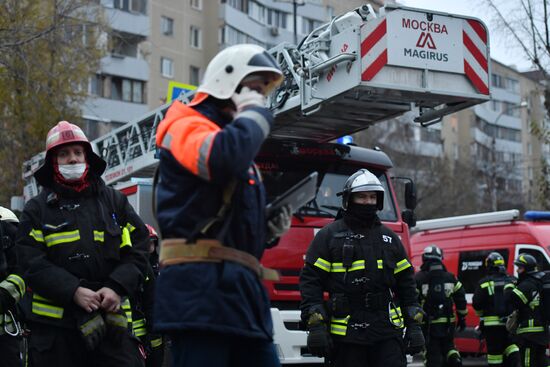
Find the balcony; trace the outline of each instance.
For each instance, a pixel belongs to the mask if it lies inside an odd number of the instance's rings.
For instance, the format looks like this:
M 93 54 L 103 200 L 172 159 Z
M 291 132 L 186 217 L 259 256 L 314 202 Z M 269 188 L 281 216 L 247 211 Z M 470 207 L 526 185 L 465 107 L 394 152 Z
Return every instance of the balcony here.
M 147 104 L 143 104 L 133 103 L 96 97 L 88 97 L 82 106 L 82 117 L 91 120 L 97 120 L 105 122 L 128 122 L 141 116 L 148 112 L 149 108 Z
M 150 34 L 149 16 L 138 13 L 129 12 L 111 8 L 105 8 L 105 17 L 111 28 L 117 31 L 126 33 L 139 35 L 143 37 L 148 37 Z
M 101 66 L 100 68 L 103 74 L 113 75 L 131 79 L 146 81 L 149 80 L 149 66 L 145 60 L 121 55 L 112 54 L 112 55 L 105 57 L 101 59 Z

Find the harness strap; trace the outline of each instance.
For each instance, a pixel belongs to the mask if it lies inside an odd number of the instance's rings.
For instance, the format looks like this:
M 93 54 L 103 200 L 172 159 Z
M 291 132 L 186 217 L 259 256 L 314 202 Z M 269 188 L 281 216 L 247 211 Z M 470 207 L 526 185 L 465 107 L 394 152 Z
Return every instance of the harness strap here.
M 212 262 L 231 261 L 247 267 L 253 271 L 261 278 L 265 280 L 278 281 L 280 276 L 277 271 L 273 269 L 266 268 L 252 255 L 243 251 L 224 246 L 220 241 L 213 239 L 200 239 L 193 243 L 187 243 L 187 239 L 166 239 L 162 241 L 159 261 L 162 267 L 185 263 L 196 262 Z

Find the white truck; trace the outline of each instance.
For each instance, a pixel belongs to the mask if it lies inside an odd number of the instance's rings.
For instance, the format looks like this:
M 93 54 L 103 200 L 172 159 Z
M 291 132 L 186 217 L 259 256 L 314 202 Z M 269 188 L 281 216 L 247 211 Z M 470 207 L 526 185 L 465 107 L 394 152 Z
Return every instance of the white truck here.
M 479 19 L 388 4 L 375 13 L 370 5 L 364 5 L 337 17 L 314 30 L 297 45 L 283 43 L 270 50 L 284 72 L 285 80 L 269 99 L 269 105 L 276 116 L 275 125 L 270 135 L 267 154 L 280 151 L 289 156 L 312 158 L 326 171 L 322 182 L 323 200 L 332 205 L 308 209 L 301 218 L 304 222 L 292 228 L 277 247 L 280 252 L 267 254 L 271 267 L 290 258 L 297 264 L 301 263 L 309 241 L 322 223 L 332 220 L 330 210 L 339 201 L 331 194 L 340 190 L 346 171 L 334 172 L 332 167 L 337 159 L 374 170 L 384 177 L 388 190 L 395 199 L 390 177 L 387 172 L 391 165 L 389 158 L 383 153 L 355 147 L 340 146 L 328 143 L 342 136 L 366 129 L 373 124 L 401 115 L 411 110 L 416 112 L 415 121 L 424 126 L 440 121 L 443 116 L 489 100 L 490 72 L 489 39 L 485 25 Z M 158 163 L 156 158 L 155 131 L 169 105 L 165 105 L 137 120 L 131 122 L 92 142 L 93 147 L 108 163 L 103 179 L 127 194 L 131 202 L 146 222 L 154 223 L 151 208 L 151 178 Z M 306 334 L 297 327 L 299 321 L 297 279 L 298 269 L 280 266 L 288 276 L 283 276 L 276 305 L 287 305 L 272 309 L 275 326 L 275 340 L 282 363 L 322 363 L 321 359 L 307 355 Z M 409 185 L 407 209 L 401 214 L 396 204 L 387 211 L 386 223 L 408 241 L 408 223 L 413 224 L 408 213 L 414 209 L 414 192 Z M 31 175 L 45 158 L 42 152 L 26 162 L 23 169 L 25 182 L 24 196 L 26 200 L 37 194 L 39 189 Z M 293 175 L 291 163 L 283 166 L 275 159 L 266 159 L 260 167 L 268 176 L 270 172 Z M 325 217 L 325 221 L 314 220 L 308 227 L 302 224 L 317 216 Z M 178 97 L 184 102 L 188 101 L 189 95 Z

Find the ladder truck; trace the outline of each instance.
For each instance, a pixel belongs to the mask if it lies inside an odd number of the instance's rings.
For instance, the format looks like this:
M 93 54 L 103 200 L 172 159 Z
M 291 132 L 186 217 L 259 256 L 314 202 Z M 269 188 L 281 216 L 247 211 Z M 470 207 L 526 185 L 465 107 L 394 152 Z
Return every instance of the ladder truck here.
M 265 266 L 279 269 L 281 281 L 265 283 L 272 301 L 276 345 L 282 362 L 286 364 L 323 363 L 322 359 L 309 355 L 306 346 L 306 333 L 300 329 L 298 278 L 305 252 L 315 233 L 334 218 L 341 201 L 336 196 L 348 176 L 360 168 L 367 168 L 376 174 L 385 187 L 389 199 L 381 214 L 383 222 L 398 234 L 409 251 L 409 226 L 414 225 L 415 190 L 412 181 L 405 185 L 405 210 L 399 210 L 390 172 L 393 162 L 381 151 L 334 143 L 337 138 L 363 130 L 375 124 L 411 111 L 415 113 L 414 121 L 424 126 L 438 122 L 446 115 L 489 100 L 490 59 L 487 29 L 481 21 L 473 18 L 400 6 L 391 4 L 375 12 L 369 4 L 340 15 L 314 30 L 297 45 L 282 43 L 269 50 L 283 70 L 285 79 L 267 100 L 275 116 L 275 124 L 256 161 L 264 176 L 268 197 L 275 197 L 315 169 L 320 175 L 317 198 L 301 209 L 293 219 L 292 227 L 275 248 L 267 250 L 262 260 Z M 154 224 L 151 205 L 152 187 L 151 178 L 158 163 L 156 158 L 155 131 L 168 108 L 168 104 L 93 141 L 92 146 L 107 162 L 104 181 L 123 191 L 146 222 Z M 26 161 L 23 169 L 25 182 L 24 195 L 26 200 L 37 194 L 39 189 L 31 176 L 45 158 L 43 152 Z M 192 96 L 191 92 L 177 98 L 186 104 Z

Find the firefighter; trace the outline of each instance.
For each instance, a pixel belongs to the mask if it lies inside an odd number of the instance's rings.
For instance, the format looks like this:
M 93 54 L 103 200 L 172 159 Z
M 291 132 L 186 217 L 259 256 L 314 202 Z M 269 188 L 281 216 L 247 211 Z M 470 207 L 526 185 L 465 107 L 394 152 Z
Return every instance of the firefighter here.
M 514 263 L 517 267 L 518 279 L 518 284 L 512 291 L 510 297 L 512 308 L 518 312 L 517 320 L 518 326 L 516 331 L 520 352 L 520 358 L 523 367 L 545 367 L 550 366 L 550 361 L 546 354 L 546 349 L 550 341 L 548 333 L 548 324 L 543 318 L 540 306 L 540 301 L 539 274 L 535 257 L 528 254 L 521 254 Z
M 31 331 L 29 341 L 29 366 L 143 366 L 143 360 L 138 351 L 138 343 L 128 330 L 127 320 L 120 307 L 122 298 L 133 296 L 143 278 L 147 262 L 145 255 L 148 238 L 147 228 L 121 193 L 107 186 L 101 178 L 106 166 L 105 161 L 95 154 L 86 136 L 79 127 L 66 121 L 61 121 L 47 133 L 45 162 L 33 175 L 43 190 L 25 205 L 18 231 L 16 248 L 25 273 L 24 277 L 32 291 L 28 293 L 24 303 L 24 309 L 27 325 Z
M 2 366 L 9 367 L 18 367 L 21 365 L 20 352 L 21 331 L 16 306 L 25 293 L 26 287 L 23 278 L 18 274 L 16 253 L 14 248 L 16 231 L 19 221 L 13 212 L 6 208 L 0 206 L 0 354 L 2 361 Z
M 139 338 L 144 348 L 144 352 L 146 356 L 146 367 L 161 367 L 164 359 L 164 345 L 162 336 L 153 332 L 152 328 L 154 297 L 155 280 L 157 275 L 154 270 L 158 268 L 158 256 L 156 252 L 158 244 L 158 235 L 155 229 L 151 225 L 146 224 L 149 235 L 149 244 L 148 248 L 149 256 L 149 262 L 142 287 L 134 298 L 129 301 L 131 316 L 129 320 L 133 334 Z
M 399 237 L 382 223 L 376 213 L 384 208 L 384 188 L 378 178 L 366 169 L 361 169 L 349 177 L 345 183 L 342 192 L 341 217 L 319 231 L 309 246 L 300 278 L 301 304 L 302 319 L 308 330 L 307 344 L 311 354 L 331 360 L 335 367 L 376 366 L 406 366 L 406 352 L 413 354 L 420 352 L 424 345 L 424 339 L 419 324 L 422 318 L 422 313 L 417 301 L 412 267 Z M 323 292 L 329 292 L 329 303 L 324 302 Z M 403 329 L 406 325 L 405 341 L 403 339 Z
M 421 270 L 415 276 L 420 303 L 427 317 L 423 326 L 423 330 L 426 341 L 425 363 L 426 367 L 438 367 L 442 366 L 453 367 L 463 366 L 460 354 L 456 349 L 454 343 L 455 322 L 457 321 L 456 329 L 462 332 L 466 326 L 467 305 L 465 297 L 465 291 L 460 281 L 457 280 L 453 274 L 447 271 L 443 262 L 443 252 L 437 245 L 430 245 L 423 250 Z M 457 318 L 453 309 L 453 304 L 455 305 Z
M 472 305 L 480 319 L 480 327 L 483 335 L 486 341 L 487 351 L 487 361 L 490 366 L 497 366 L 516 367 L 519 363 L 519 348 L 513 343 L 512 338 L 507 331 L 505 325 L 505 318 L 511 313 L 510 304 L 508 301 L 509 293 L 514 289 L 515 285 L 516 279 L 506 273 L 504 258 L 497 252 L 491 252 L 486 258 L 484 263 L 487 275 L 479 281 L 477 286 L 474 292 Z
M 274 278 L 275 274 L 261 267 L 259 261 L 265 248 L 276 243 L 275 239 L 289 229 L 291 220 L 289 208 L 284 208 L 268 221 L 265 215 L 265 191 L 258 169 L 252 162 L 273 125 L 273 115 L 266 107 L 266 97 L 282 80 L 282 73 L 271 55 L 258 45 L 241 44 L 225 48 L 210 61 L 192 103 L 185 105 L 176 100 L 167 112 L 157 131 L 156 142 L 159 149 L 159 173 L 156 191 L 158 222 L 162 238 L 160 258 L 161 270 L 156 283 L 155 308 L 155 328 L 161 332 L 170 332 L 173 366 L 278 366 L 279 362 L 272 340 L 272 323 L 268 296 L 261 278 Z

